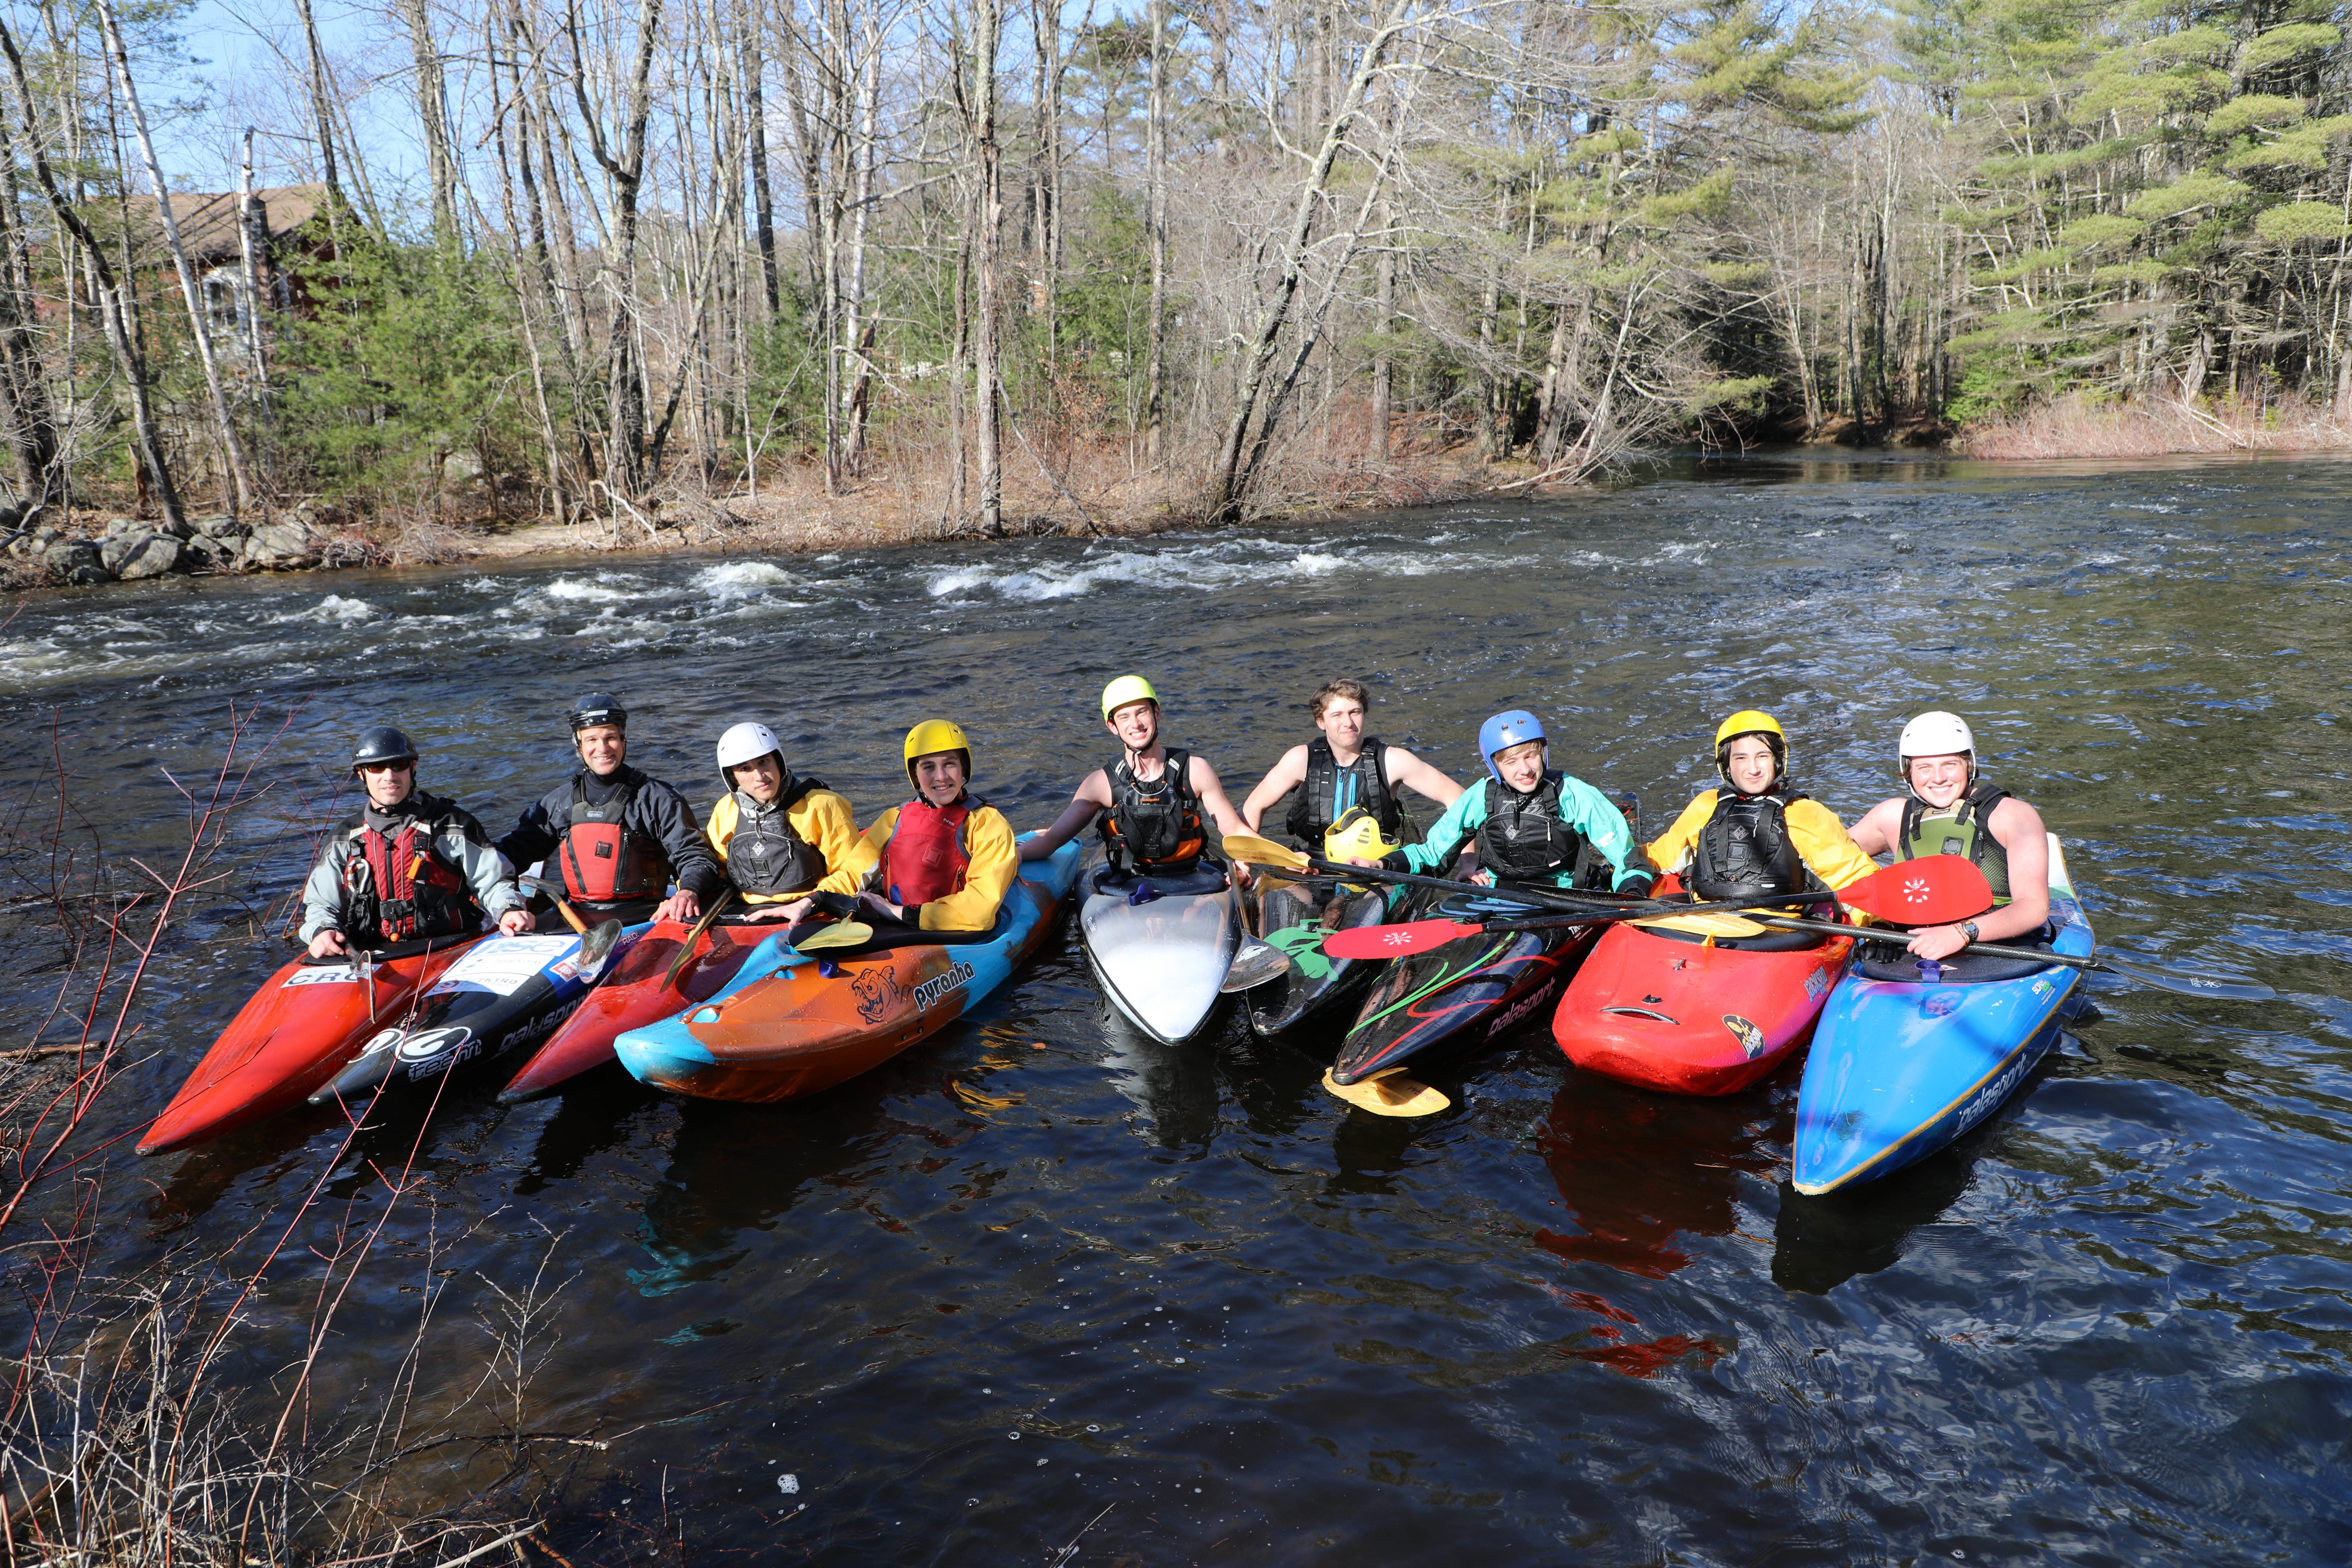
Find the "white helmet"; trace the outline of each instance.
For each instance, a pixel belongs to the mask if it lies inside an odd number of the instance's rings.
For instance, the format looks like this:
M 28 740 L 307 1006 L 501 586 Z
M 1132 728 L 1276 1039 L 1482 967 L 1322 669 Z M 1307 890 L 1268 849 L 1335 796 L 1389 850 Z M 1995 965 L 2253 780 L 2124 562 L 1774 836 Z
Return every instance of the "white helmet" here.
M 782 761 L 782 748 L 777 737 L 767 726 L 754 722 L 742 722 L 732 726 L 722 734 L 716 746 L 716 757 L 723 778 L 733 787 L 728 770 L 772 753 Z
M 1915 716 L 1905 725 L 1898 742 L 1899 769 L 1907 786 L 1909 779 L 1909 763 L 1917 756 L 1966 755 L 1972 779 L 1975 768 L 1975 745 L 1972 732 L 1967 722 L 1954 712 L 1932 710 Z

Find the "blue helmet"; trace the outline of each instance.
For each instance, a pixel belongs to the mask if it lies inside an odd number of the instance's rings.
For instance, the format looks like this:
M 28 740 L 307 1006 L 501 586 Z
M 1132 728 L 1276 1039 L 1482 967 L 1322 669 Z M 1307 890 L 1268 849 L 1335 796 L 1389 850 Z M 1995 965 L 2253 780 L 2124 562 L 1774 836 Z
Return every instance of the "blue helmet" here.
M 1498 752 L 1531 741 L 1548 741 L 1546 733 L 1539 721 L 1532 713 L 1523 710 L 1512 710 L 1498 713 L 1486 720 L 1479 729 L 1479 750 L 1491 775 L 1499 780 L 1500 775 L 1492 760 Z

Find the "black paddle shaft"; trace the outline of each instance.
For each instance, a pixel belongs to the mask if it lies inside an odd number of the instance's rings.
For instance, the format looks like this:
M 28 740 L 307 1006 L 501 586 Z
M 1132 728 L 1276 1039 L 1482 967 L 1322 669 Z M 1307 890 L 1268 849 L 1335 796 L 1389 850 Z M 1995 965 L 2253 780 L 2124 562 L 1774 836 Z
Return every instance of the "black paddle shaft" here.
M 1760 908 L 1802 901 L 1783 891 L 1726 900 L 1690 903 L 1654 900 L 1585 913 L 1527 921 L 1482 921 L 1486 931 L 1518 931 L 1591 923 L 1644 921 L 1716 913 L 1743 913 L 1749 919 L 1768 919 L 1754 912 Z M 1822 930 L 1851 934 L 1858 928 L 1828 922 L 1808 922 Z
M 1745 917 L 1779 929 L 1826 932 L 1884 944 L 1907 944 L 1916 932 L 1903 928 L 1848 926 L 1802 919 L 1751 914 Z M 2039 950 L 1981 942 L 1967 943 L 1959 952 L 2112 973 L 2120 973 L 2100 960 Z
M 1430 877 L 1377 868 L 1365 868 L 1339 863 L 1310 855 L 1304 858 L 1310 868 L 1328 874 L 1361 880 L 1376 880 L 1461 893 L 1474 893 L 1502 902 L 1517 902 L 1534 907 L 1592 912 L 1623 907 L 1597 893 L 1585 896 L 1482 887 L 1454 879 Z

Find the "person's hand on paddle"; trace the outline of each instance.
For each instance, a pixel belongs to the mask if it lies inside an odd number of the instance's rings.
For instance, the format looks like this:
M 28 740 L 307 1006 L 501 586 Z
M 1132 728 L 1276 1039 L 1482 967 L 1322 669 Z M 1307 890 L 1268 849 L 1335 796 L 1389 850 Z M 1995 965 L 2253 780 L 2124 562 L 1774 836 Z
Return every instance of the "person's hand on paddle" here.
M 520 935 L 533 930 L 535 926 L 534 917 L 526 907 L 519 905 L 509 910 L 499 918 L 498 925 L 500 931 L 507 936 Z
M 877 893 L 867 892 L 860 895 L 858 901 L 861 906 L 876 912 L 883 919 L 893 923 L 903 924 L 907 922 L 903 905 L 891 902 Z
M 1951 956 L 1969 945 L 1971 939 L 1959 924 L 1946 924 L 1925 927 L 1917 931 L 1906 949 L 1915 957 L 1925 960 L 1938 960 Z
M 339 930 L 331 927 L 320 930 L 307 946 L 310 957 L 320 958 L 345 953 L 350 951 L 343 933 Z
M 749 921 L 766 923 L 771 922 L 795 923 L 806 917 L 815 907 L 814 898 L 804 897 L 782 904 L 763 904 L 753 907 L 752 912 L 741 918 Z
M 1472 873 L 1467 879 L 1470 883 L 1482 887 L 1494 887 L 1496 879 L 1493 873 L 1481 868 Z
M 701 908 L 699 899 L 690 890 L 681 888 L 656 909 L 654 918 L 657 921 L 668 921 L 689 924 L 699 918 Z

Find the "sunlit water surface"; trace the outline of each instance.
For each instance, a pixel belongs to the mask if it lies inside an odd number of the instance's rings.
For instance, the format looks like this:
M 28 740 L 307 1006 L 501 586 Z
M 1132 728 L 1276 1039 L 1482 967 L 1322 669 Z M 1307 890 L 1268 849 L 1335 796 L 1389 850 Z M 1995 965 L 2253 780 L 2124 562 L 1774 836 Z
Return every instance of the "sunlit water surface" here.
M 520 1426 L 611 1442 L 541 1458 L 558 1550 L 611 1562 L 657 1544 L 824 1562 L 1181 1562 L 1570 1563 L 2341 1563 L 2352 1557 L 2345 1476 L 2352 1283 L 2346 772 L 2347 468 L 2282 462 L 2113 470 L 1766 462 L 1679 473 L 1595 499 L 1469 504 L 1294 530 L 770 558 L 705 557 L 212 582 L 33 597 L 0 632 L 1 800 L 18 828 L 58 747 L 110 854 L 176 857 L 185 816 L 169 779 L 216 765 L 233 709 L 255 712 L 271 795 L 242 820 L 239 874 L 212 892 L 148 977 L 138 1051 L 100 1112 L 105 1138 L 142 1128 L 284 949 L 247 916 L 291 891 L 355 728 L 396 721 L 423 742 L 428 779 L 499 828 L 564 772 L 563 700 L 591 687 L 625 696 L 635 759 L 708 805 L 717 731 L 757 718 L 868 816 L 898 797 L 903 730 L 943 713 L 972 732 L 982 794 L 1032 826 L 1110 749 L 1092 707 L 1108 676 L 1145 671 L 1166 697 L 1169 735 L 1208 754 L 1239 792 L 1307 728 L 1304 699 L 1332 673 L 1371 682 L 1376 731 L 1466 778 L 1482 715 L 1532 707 L 1572 772 L 1640 795 L 1654 832 L 1707 778 L 1706 737 L 1726 710 L 1765 706 L 1790 728 L 1801 784 L 1851 818 L 1888 792 L 1902 716 L 1948 704 L 1975 723 L 1992 775 L 2043 809 L 2105 942 L 2269 979 L 2281 999 L 2255 1007 L 2092 983 L 2100 1011 L 1986 1132 L 1855 1199 L 1801 1200 L 1785 1183 L 1796 1070 L 1724 1102 L 1654 1098 L 1569 1070 L 1543 1028 L 1436 1078 L 1459 1104 L 1423 1123 L 1367 1119 L 1319 1090 L 1320 1061 L 1223 1022 L 1180 1049 L 1139 1038 L 1091 988 L 1068 926 L 981 1013 L 885 1068 L 805 1104 L 761 1109 L 662 1098 L 609 1070 L 556 1100 L 500 1110 L 488 1072 L 352 1143 L 327 1114 L 298 1114 L 199 1151 L 142 1162 L 114 1143 L 96 1230 L 102 1268 L 279 1252 L 226 1373 L 255 1393 L 299 1356 L 324 1251 L 382 1213 L 388 1173 L 415 1170 L 320 1362 L 317 1410 L 368 1407 L 421 1331 L 420 1410 L 473 1389 L 505 1292 L 551 1291 Z M 62 956 L 37 915 L 12 905 L 0 1016 L 14 1044 L 39 1026 Z M 416 1479 L 420 1498 L 455 1502 L 505 1467 L 460 1445 Z

